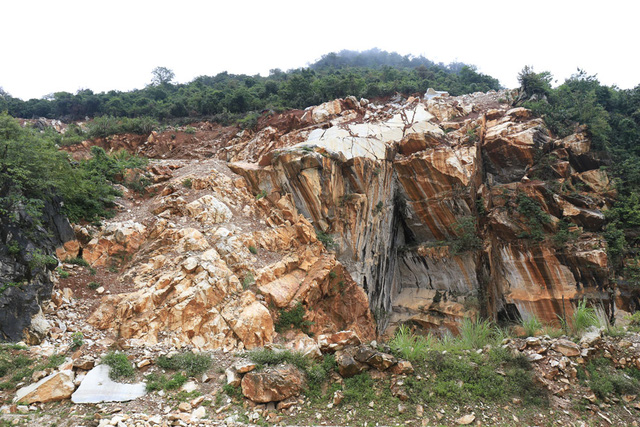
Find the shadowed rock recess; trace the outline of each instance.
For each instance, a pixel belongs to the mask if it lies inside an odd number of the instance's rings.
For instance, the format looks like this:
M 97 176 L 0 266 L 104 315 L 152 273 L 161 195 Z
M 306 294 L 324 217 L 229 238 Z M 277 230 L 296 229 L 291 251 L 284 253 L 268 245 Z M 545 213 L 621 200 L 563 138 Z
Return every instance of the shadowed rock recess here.
M 601 210 L 609 206 L 616 194 L 599 160 L 590 152 L 590 140 L 583 130 L 564 139 L 553 139 L 541 118 L 534 118 L 528 109 L 510 107 L 503 101 L 509 94 L 492 92 L 453 97 L 441 96 L 426 100 L 413 98 L 383 105 L 349 99 L 330 102 L 308 110 L 300 120 L 307 125 L 278 135 L 278 129 L 263 129 L 245 145 L 258 148 L 267 144 L 278 148 L 256 157 L 241 151 L 229 156 L 231 170 L 245 177 L 254 194 L 265 194 L 271 202 L 290 195 L 298 211 L 309 219 L 318 232 L 331 238 L 337 258 L 366 292 L 380 329 L 390 331 L 401 322 L 411 321 L 426 328 L 446 328 L 454 331 L 462 316 L 480 314 L 497 319 L 515 319 L 535 315 L 543 321 L 557 321 L 557 315 L 571 316 L 573 302 L 585 296 L 599 300 L 607 312 L 611 305 L 605 244 L 601 234 L 604 218 Z M 624 308 L 625 300 L 618 297 L 617 305 Z

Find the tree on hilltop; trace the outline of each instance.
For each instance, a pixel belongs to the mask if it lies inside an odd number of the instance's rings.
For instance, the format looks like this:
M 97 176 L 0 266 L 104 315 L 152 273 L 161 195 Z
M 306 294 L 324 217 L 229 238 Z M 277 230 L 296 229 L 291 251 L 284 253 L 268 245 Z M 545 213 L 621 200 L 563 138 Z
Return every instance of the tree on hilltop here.
M 153 79 L 152 77 L 152 86 L 158 86 L 168 84 L 170 84 L 175 77 L 175 73 L 171 70 L 165 67 L 157 67 L 152 70 Z

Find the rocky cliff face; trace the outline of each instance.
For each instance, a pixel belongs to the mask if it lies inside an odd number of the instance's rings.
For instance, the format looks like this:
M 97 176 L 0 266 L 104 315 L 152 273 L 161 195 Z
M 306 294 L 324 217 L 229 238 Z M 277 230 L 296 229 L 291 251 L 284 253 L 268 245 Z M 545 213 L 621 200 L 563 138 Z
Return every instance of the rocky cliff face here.
M 382 326 L 410 320 L 427 328 L 454 328 L 460 317 L 478 312 L 493 318 L 514 318 L 534 315 L 545 321 L 557 321 L 557 315 L 571 315 L 573 301 L 586 296 L 600 300 L 606 308 L 610 303 L 607 259 L 604 242 L 600 234 L 604 221 L 603 211 L 616 193 L 597 159 L 590 151 L 590 142 L 584 130 L 561 140 L 552 138 L 541 119 L 532 117 L 529 111 L 500 102 L 506 93 L 489 93 L 456 97 L 438 97 L 427 101 L 413 98 L 381 106 L 353 99 L 335 101 L 308 110 L 302 119 L 312 123 L 277 136 L 279 147 L 250 163 L 241 160 L 230 164 L 231 170 L 245 177 L 254 193 L 263 193 L 274 199 L 290 194 L 298 210 L 319 230 L 330 235 L 336 243 L 336 255 L 367 294 Z M 265 129 L 254 136 L 245 146 L 264 146 Z M 252 158 L 245 150 L 234 155 L 238 159 Z
M 354 330 L 364 339 L 373 339 L 375 331 L 366 296 L 339 262 L 317 239 L 314 229 L 306 218 L 299 214 L 290 196 L 257 198 L 249 192 L 244 180 L 233 173 L 219 160 L 198 161 L 197 170 L 183 163 L 171 165 L 178 170 L 173 179 L 156 188 L 160 193 L 126 215 L 121 215 L 101 228 L 83 247 L 83 256 L 94 266 L 127 266 L 123 281 L 130 291 L 104 297 L 88 322 L 100 329 L 114 330 L 119 339 L 135 338 L 150 344 L 165 342 L 178 346 L 191 345 L 200 349 L 223 348 L 228 350 L 259 347 L 272 342 L 275 336 L 274 320 L 282 310 L 291 310 L 302 303 L 310 333 L 319 334 L 347 329 Z
M 18 207 L 14 213 L 15 220 L 7 222 L 5 217 L 0 226 L 0 300 L 0 341 L 16 341 L 25 340 L 30 343 L 38 343 L 46 333 L 48 328 L 40 307 L 41 302 L 51 297 L 53 282 L 50 272 L 57 263 L 51 256 L 55 254 L 56 247 L 62 247 L 65 242 L 75 242 L 73 231 L 67 220 L 61 213 L 58 204 L 49 202 L 44 205 L 41 218 L 37 221 Z

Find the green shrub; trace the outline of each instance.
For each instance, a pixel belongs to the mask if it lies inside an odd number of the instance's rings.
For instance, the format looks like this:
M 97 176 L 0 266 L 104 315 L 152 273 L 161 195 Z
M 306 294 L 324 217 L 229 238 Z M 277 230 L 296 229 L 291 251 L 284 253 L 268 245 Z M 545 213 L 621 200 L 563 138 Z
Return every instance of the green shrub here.
M 191 126 L 187 126 L 184 130 L 185 133 L 192 135 L 196 133 L 196 129 L 195 128 Z
M 88 262 L 85 260 L 81 258 L 77 257 L 73 258 L 72 258 L 65 260 L 65 263 L 67 263 L 81 266 L 85 267 L 89 267 L 90 266 Z
M 56 270 L 60 278 L 65 279 L 69 277 L 70 275 L 71 274 L 60 267 L 59 266 Z
M 150 374 L 145 376 L 146 384 L 146 391 L 164 390 L 174 390 L 179 388 L 187 382 L 188 378 L 180 373 L 175 373 L 170 377 L 160 374 Z
M 10 255 L 14 255 L 14 256 L 19 254 L 21 250 L 20 251 L 20 247 L 16 241 L 11 241 L 7 246 L 8 252 Z
M 278 319 L 275 325 L 275 330 L 278 332 L 282 332 L 288 329 L 293 328 L 300 329 L 305 333 L 312 324 L 311 322 L 304 320 L 304 318 L 306 311 L 302 303 L 298 302 L 295 307 L 288 310 L 284 309 L 280 310 Z
M 190 352 L 185 352 L 174 355 L 171 357 L 161 356 L 156 360 L 156 364 L 161 368 L 185 372 L 190 378 L 201 374 L 208 370 L 212 363 L 211 356 L 202 353 L 198 354 Z
M 189 189 L 192 188 L 192 180 L 189 178 L 185 178 L 182 182 L 182 186 Z
M 451 239 L 450 245 L 452 255 L 457 255 L 469 251 L 477 250 L 481 248 L 481 240 L 478 236 L 476 229 L 476 221 L 471 215 L 460 219 L 452 225 L 457 237 Z
M 31 270 L 43 268 L 50 266 L 55 266 L 58 262 L 56 258 L 52 256 L 41 253 L 43 252 L 39 249 L 34 249 L 30 254 L 31 259 L 29 262 L 29 266 Z
M 48 369 L 54 369 L 64 362 L 65 356 L 61 354 L 54 354 L 48 358 L 37 361 L 22 353 L 12 353 L 11 350 L 18 351 L 23 351 L 27 348 L 14 344 L 0 346 L 0 378 L 10 375 L 6 381 L 0 382 L 0 390 L 7 390 L 16 388 L 17 384 L 31 378 L 33 372 Z
M 256 200 L 259 200 L 267 196 L 269 194 L 265 191 L 267 190 L 261 190 L 256 196 Z
M 600 398 L 609 398 L 613 395 L 637 394 L 640 393 L 640 370 L 635 368 L 617 369 L 611 364 L 610 360 L 603 358 L 592 359 L 585 367 L 589 375 L 587 383 L 594 393 Z
M 375 387 L 374 381 L 367 372 L 364 372 L 349 378 L 344 379 L 343 391 L 345 404 L 364 403 L 368 403 L 376 400 Z
M 255 255 L 258 252 L 256 247 L 252 245 L 251 244 L 248 248 L 248 249 L 251 253 Z
M 89 283 L 87 285 L 90 289 L 95 290 L 99 288 L 101 286 L 100 283 L 93 281 Z
M 551 221 L 551 217 L 544 211 L 538 202 L 522 193 L 519 193 L 516 197 L 517 210 L 524 218 L 529 230 L 521 233 L 519 237 L 523 238 L 527 238 L 538 241 L 542 241 L 544 238 L 543 224 L 547 224 Z
M 114 381 L 118 380 L 122 378 L 129 378 L 135 376 L 135 369 L 133 365 L 129 360 L 125 354 L 117 352 L 111 352 L 102 358 L 102 363 L 105 364 L 111 368 L 110 370 L 109 377 Z
M 317 239 L 328 249 L 336 248 L 336 244 L 330 234 L 329 234 L 318 229 L 315 230 Z
M 82 333 L 83 332 L 76 332 L 72 334 L 72 349 L 76 349 L 83 346 L 84 344 L 84 337 Z
M 240 400 L 243 398 L 242 389 L 238 386 L 234 386 L 230 384 L 227 384 L 223 386 L 223 392 L 233 399 Z
M 131 133 L 145 135 L 150 133 L 159 127 L 159 123 L 155 119 L 148 117 L 133 118 L 121 117 L 117 118 L 113 116 L 102 116 L 94 118 L 92 122 L 88 123 L 88 136 L 91 138 L 105 137 L 116 134 L 127 133 Z

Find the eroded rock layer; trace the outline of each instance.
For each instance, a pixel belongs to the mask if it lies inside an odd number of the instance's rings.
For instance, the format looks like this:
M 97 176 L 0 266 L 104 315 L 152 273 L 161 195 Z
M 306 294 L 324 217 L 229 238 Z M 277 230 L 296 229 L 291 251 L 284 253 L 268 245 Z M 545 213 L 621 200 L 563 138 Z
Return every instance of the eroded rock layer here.
M 99 329 L 114 330 L 119 339 L 137 339 L 150 345 L 162 341 L 179 346 L 191 345 L 197 348 L 250 349 L 270 343 L 275 337 L 274 323 L 280 312 L 294 310 L 300 303 L 304 310 L 304 321 L 310 333 L 323 334 L 347 329 L 355 331 L 364 339 L 374 339 L 375 327 L 366 296 L 339 261 L 318 241 L 313 227 L 305 217 L 299 214 L 290 196 L 257 198 L 249 192 L 243 179 L 235 175 L 219 160 L 202 161 L 197 174 L 186 174 L 168 181 L 157 188 L 161 192 L 132 214 L 135 218 L 106 223 L 83 247 L 83 257 L 94 266 L 126 266 L 125 280 L 134 291 L 105 296 L 88 321 Z
M 519 318 L 534 315 L 545 321 L 557 321 L 557 315 L 571 315 L 572 303 L 586 294 L 610 304 L 607 255 L 601 233 L 604 222 L 603 211 L 616 193 L 596 158 L 590 154 L 590 141 L 584 130 L 562 140 L 554 139 L 542 121 L 523 108 L 512 108 L 503 101 L 505 94 L 492 92 L 452 98 L 447 96 L 424 100 L 413 98 L 384 106 L 350 100 L 335 101 L 307 110 L 311 123 L 279 136 L 278 148 L 263 155 L 256 164 L 242 161 L 229 164 L 232 170 L 245 178 L 255 194 L 266 194 L 274 200 L 289 194 L 301 214 L 308 218 L 316 229 L 332 238 L 338 258 L 368 295 L 380 327 L 410 320 L 427 328 L 455 328 L 459 318 L 480 313 L 493 317 Z M 259 146 L 262 135 L 258 132 L 247 146 Z M 252 156 L 239 152 L 236 158 L 247 159 Z

